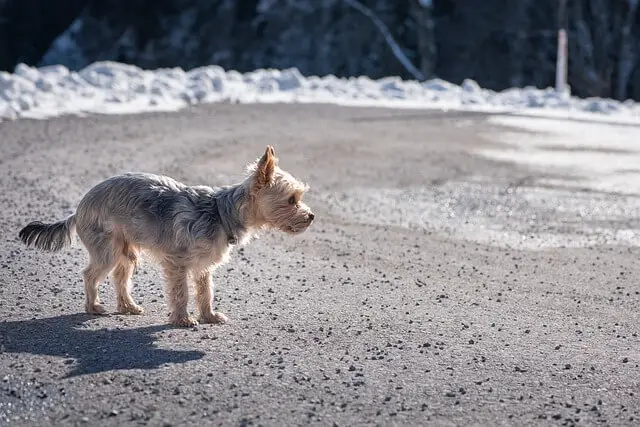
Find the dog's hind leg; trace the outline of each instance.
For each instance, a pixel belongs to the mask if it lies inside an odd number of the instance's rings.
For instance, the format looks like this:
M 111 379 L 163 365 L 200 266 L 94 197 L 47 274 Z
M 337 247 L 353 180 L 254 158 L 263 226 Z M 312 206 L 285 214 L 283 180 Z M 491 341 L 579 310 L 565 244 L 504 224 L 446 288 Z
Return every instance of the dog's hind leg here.
M 121 314 L 131 314 L 135 315 L 142 314 L 144 311 L 142 307 L 135 303 L 131 295 L 131 280 L 135 266 L 135 263 L 130 260 L 121 257 L 116 265 L 113 276 L 116 289 L 117 303 L 117 312 Z
M 143 313 L 143 308 L 135 303 L 131 295 L 131 281 L 134 270 L 138 260 L 136 248 L 129 243 L 123 235 L 116 235 L 113 239 L 113 243 L 116 253 L 116 266 L 113 275 L 113 280 L 115 285 L 117 301 L 117 312 L 121 314 L 132 314 L 137 315 Z
M 226 315 L 220 312 L 213 312 L 213 297 L 214 299 L 213 285 L 210 271 L 205 271 L 195 275 L 195 280 L 196 300 L 200 314 L 199 321 L 202 323 L 225 323 L 229 320 Z
M 188 277 L 187 270 L 184 266 L 177 265 L 165 260 L 162 264 L 166 281 L 167 289 L 167 296 L 170 312 L 170 323 L 177 326 L 188 327 L 197 325 L 198 321 L 189 315 L 187 310 L 188 306 Z
M 85 309 L 87 313 L 94 314 L 104 314 L 106 310 L 100 302 L 99 294 L 98 290 L 100 282 L 104 280 L 111 271 L 115 265 L 114 249 L 112 243 L 111 237 L 109 233 L 101 232 L 94 232 L 92 233 L 83 233 L 80 237 L 89 254 L 90 260 L 89 264 L 83 271 L 86 300 Z
M 104 314 L 106 310 L 100 301 L 98 290 L 100 282 L 104 280 L 113 267 L 113 265 L 100 262 L 92 259 L 87 267 L 83 271 L 86 298 L 85 311 L 90 314 Z

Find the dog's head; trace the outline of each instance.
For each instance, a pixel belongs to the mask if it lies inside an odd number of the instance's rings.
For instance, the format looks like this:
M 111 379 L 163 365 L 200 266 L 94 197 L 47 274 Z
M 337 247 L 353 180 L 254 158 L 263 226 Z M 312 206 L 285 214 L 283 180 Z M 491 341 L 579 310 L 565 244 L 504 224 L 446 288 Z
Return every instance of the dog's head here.
M 301 200 L 309 187 L 295 178 L 289 173 L 279 168 L 273 146 L 267 146 L 264 155 L 249 167 L 250 174 L 250 202 L 256 221 L 259 225 L 277 229 L 292 234 L 302 233 L 311 225 L 314 219 L 314 215 L 309 207 Z

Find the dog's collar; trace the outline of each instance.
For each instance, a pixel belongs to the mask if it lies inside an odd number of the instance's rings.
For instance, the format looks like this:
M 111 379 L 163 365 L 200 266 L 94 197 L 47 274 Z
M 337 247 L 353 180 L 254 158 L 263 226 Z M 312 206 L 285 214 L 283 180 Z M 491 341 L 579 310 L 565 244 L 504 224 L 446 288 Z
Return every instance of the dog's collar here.
M 218 217 L 219 215 L 221 225 L 224 231 L 227 236 L 227 241 L 228 245 L 235 245 L 238 243 L 238 239 L 236 235 L 233 233 L 228 225 L 226 220 L 224 216 L 220 210 L 217 199 L 216 202 L 216 208 L 218 212 Z
M 227 235 L 227 241 L 229 245 L 236 245 L 237 243 L 237 239 L 234 235 L 228 234 Z

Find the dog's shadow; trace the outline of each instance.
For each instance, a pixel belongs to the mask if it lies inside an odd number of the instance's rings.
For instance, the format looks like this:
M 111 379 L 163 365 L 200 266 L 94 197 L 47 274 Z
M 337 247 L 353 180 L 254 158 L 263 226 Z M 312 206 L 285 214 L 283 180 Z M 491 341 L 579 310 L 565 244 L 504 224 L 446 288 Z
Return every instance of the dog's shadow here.
M 85 314 L 73 314 L 32 320 L 0 322 L 0 346 L 6 353 L 24 353 L 36 355 L 58 356 L 66 359 L 65 363 L 70 363 L 70 370 L 66 377 L 117 370 L 141 369 L 146 370 L 155 369 L 166 364 L 178 364 L 200 359 L 206 354 L 199 351 L 185 351 L 162 349 L 155 345 L 154 333 L 168 329 L 170 325 L 160 325 L 131 329 L 104 329 L 94 330 L 81 328 L 83 323 L 96 317 Z

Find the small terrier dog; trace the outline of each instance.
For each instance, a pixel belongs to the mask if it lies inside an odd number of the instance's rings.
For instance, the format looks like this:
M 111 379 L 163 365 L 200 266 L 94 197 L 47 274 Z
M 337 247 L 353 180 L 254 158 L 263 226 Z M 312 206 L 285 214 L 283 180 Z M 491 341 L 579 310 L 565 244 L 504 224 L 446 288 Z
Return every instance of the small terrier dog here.
M 112 271 L 117 295 L 117 312 L 125 314 L 142 314 L 144 309 L 135 303 L 131 295 L 131 278 L 142 252 L 148 253 L 159 262 L 164 272 L 170 316 L 169 320 L 173 325 L 188 327 L 203 323 L 224 323 L 229 320 L 225 314 L 213 310 L 213 286 L 211 275 L 216 267 L 228 261 L 232 246 L 246 244 L 263 229 L 276 229 L 291 234 L 303 233 L 312 223 L 315 215 L 301 199 L 309 187 L 279 167 L 273 146 L 267 146 L 264 156 L 247 167 L 248 176 L 241 182 L 216 189 L 206 186 L 189 186 L 168 177 L 145 173 L 128 173 L 108 178 L 90 189 L 80 202 L 75 213 L 64 220 L 50 224 L 35 221 L 28 224 L 18 234 L 24 245 L 55 252 L 71 244 L 72 235 L 76 232 L 89 254 L 89 264 L 83 271 L 87 313 L 102 314 L 106 311 L 99 298 L 98 286 Z M 199 313 L 199 320 L 187 314 L 190 278 L 195 284 L 195 298 Z

